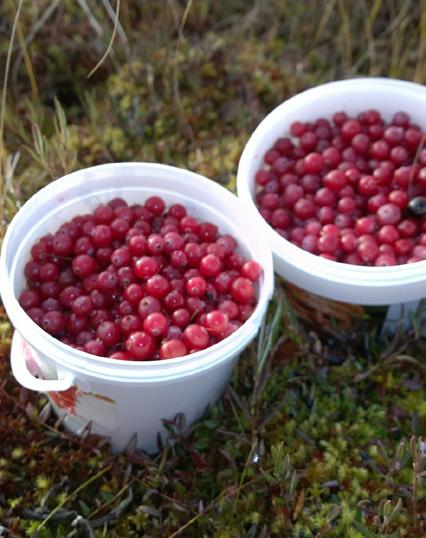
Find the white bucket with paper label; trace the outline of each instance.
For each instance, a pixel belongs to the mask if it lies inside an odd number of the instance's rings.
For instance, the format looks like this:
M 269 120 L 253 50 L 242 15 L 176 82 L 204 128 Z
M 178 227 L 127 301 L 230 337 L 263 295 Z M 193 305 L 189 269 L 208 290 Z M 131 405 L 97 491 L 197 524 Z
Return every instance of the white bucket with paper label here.
M 93 432 L 109 437 L 114 450 L 122 450 L 135 432 L 138 446 L 152 453 L 157 449 L 157 433 L 162 432 L 164 437 L 163 419 L 172 419 L 178 413 L 184 413 L 187 426 L 202 414 L 208 405 L 216 401 L 230 376 L 240 353 L 255 337 L 264 316 L 273 291 L 273 273 L 271 253 L 264 238 L 238 198 L 216 183 L 189 171 L 159 164 L 137 163 L 118 163 L 103 165 L 78 171 L 53 182 L 33 196 L 16 215 L 9 227 L 3 243 L 0 264 L 0 291 L 5 308 L 16 330 L 11 351 L 11 366 L 16 379 L 29 389 L 47 393 L 57 413 L 62 416 L 67 429 L 79 435 L 89 423 Z M 134 204 L 154 195 L 161 196 L 167 204 L 182 203 L 194 217 L 217 223 L 220 233 L 230 233 L 237 239 L 241 253 L 258 261 L 264 269 L 258 292 L 258 303 L 251 317 L 232 335 L 211 347 L 186 357 L 159 361 L 120 361 L 90 355 L 67 346 L 51 336 L 34 323 L 19 305 L 17 298 L 25 286 L 23 269 L 34 241 L 45 234 L 57 230 L 60 224 L 76 215 L 91 212 L 98 204 L 119 196 Z

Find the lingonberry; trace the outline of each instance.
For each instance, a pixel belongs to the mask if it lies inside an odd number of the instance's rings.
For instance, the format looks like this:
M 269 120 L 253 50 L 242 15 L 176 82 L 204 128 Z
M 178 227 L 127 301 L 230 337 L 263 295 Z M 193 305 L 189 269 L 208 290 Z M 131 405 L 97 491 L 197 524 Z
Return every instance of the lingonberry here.
M 201 350 L 207 347 L 209 342 L 209 335 L 207 331 L 203 326 L 196 324 L 189 324 L 183 332 L 183 341 L 189 350 Z
M 114 209 L 109 205 L 101 204 L 97 206 L 93 214 L 94 221 L 98 224 L 107 224 L 111 222 L 114 218 Z
M 145 206 L 153 215 L 158 216 L 162 214 L 164 212 L 165 208 L 165 204 L 163 200 L 159 197 L 157 196 L 153 196 L 148 198 L 145 202 Z
M 184 308 L 179 308 L 173 312 L 171 318 L 173 324 L 181 328 L 185 327 L 189 323 L 190 319 L 190 314 L 188 310 Z
M 109 354 L 109 358 L 116 360 L 133 360 L 133 359 L 129 353 L 122 351 L 114 351 L 113 353 Z
M 136 331 L 128 336 L 125 342 L 126 351 L 136 360 L 145 360 L 150 359 L 154 355 L 156 348 L 155 341 L 152 336 L 143 331 Z
M 243 265 L 241 272 L 242 276 L 246 277 L 255 282 L 256 281 L 258 280 L 262 272 L 262 269 L 259 263 L 254 260 L 250 260 Z
M 51 310 L 44 313 L 40 320 L 40 324 L 43 329 L 50 334 L 56 336 L 64 331 L 66 322 L 64 314 L 58 310 Z
M 80 295 L 71 303 L 71 309 L 75 314 L 76 316 L 81 317 L 85 317 L 91 313 L 93 309 L 93 304 L 90 296 L 86 295 Z
M 66 330 L 69 335 L 77 335 L 87 329 L 89 324 L 89 321 L 87 317 L 80 317 L 76 314 L 73 311 L 69 316 L 66 321 Z
M 131 253 L 128 247 L 121 247 L 114 250 L 111 255 L 111 260 L 112 264 L 118 268 L 129 265 L 131 261 Z
M 176 310 L 185 306 L 185 299 L 183 294 L 183 290 L 181 292 L 177 290 L 173 290 L 164 297 L 163 302 L 164 309 L 169 312 L 173 312 Z
M 160 299 L 166 296 L 169 291 L 170 291 L 171 287 L 168 279 L 160 274 L 157 274 L 147 279 L 146 284 L 146 292 L 147 294 Z
M 145 294 L 144 286 L 136 283 L 131 283 L 125 290 L 123 295 L 125 300 L 132 304 L 137 305 L 141 301 Z
M 134 269 L 135 273 L 139 278 L 146 279 L 154 275 L 158 272 L 160 268 L 158 263 L 155 258 L 147 256 L 143 256 L 137 260 L 134 265 Z
M 189 279 L 186 283 L 186 291 L 190 296 L 197 297 L 202 297 L 206 290 L 207 286 L 207 282 L 203 277 L 199 276 L 194 277 Z
M 113 235 L 110 226 L 103 224 L 98 224 L 94 229 L 91 235 L 91 237 L 96 246 L 101 247 L 105 247 L 110 245 L 113 239 Z
M 222 311 L 218 310 L 213 310 L 206 314 L 205 321 L 204 325 L 210 334 L 219 335 L 223 333 L 226 329 L 229 320 L 227 314 Z
M 105 270 L 98 274 L 97 279 L 96 287 L 101 291 L 106 292 L 110 292 L 116 288 L 118 284 L 118 278 L 116 273 L 108 270 Z
M 360 257 L 363 261 L 368 263 L 370 262 L 374 262 L 378 254 L 378 247 L 377 243 L 373 240 L 365 240 L 360 242 L 357 248 L 357 252 Z
M 164 337 L 167 335 L 169 324 L 167 317 L 162 313 L 157 312 L 149 314 L 144 320 L 143 323 L 143 330 L 148 334 L 155 338 L 159 338 Z
M 396 242 L 400 238 L 400 234 L 395 226 L 391 224 L 385 224 L 378 230 L 377 234 L 377 238 L 380 243 L 392 244 Z
M 105 354 L 105 347 L 103 343 L 98 339 L 94 339 L 87 341 L 83 346 L 86 352 L 97 356 L 104 356 Z
M 141 319 L 145 319 L 148 315 L 154 312 L 161 312 L 161 302 L 157 298 L 147 295 L 138 303 L 138 314 Z
M 183 232 L 192 232 L 196 234 L 199 232 L 200 225 L 198 221 L 194 218 L 190 216 L 185 216 L 180 220 L 179 225 L 179 229 Z
M 74 256 L 81 254 L 86 254 L 90 256 L 94 256 L 96 252 L 95 251 L 95 245 L 92 239 L 86 236 L 82 236 L 77 238 L 75 242 L 73 252 Z
M 237 277 L 232 283 L 230 287 L 230 291 L 232 296 L 235 301 L 243 303 L 250 301 L 254 296 L 254 290 L 253 283 L 248 278 L 242 277 Z
M 322 171 L 324 164 L 323 158 L 321 154 L 313 152 L 307 155 L 304 159 L 304 166 L 306 173 L 311 174 L 316 174 Z
M 160 359 L 169 359 L 186 356 L 189 350 L 183 341 L 178 339 L 173 339 L 165 342 L 161 345 L 160 350 Z
M 63 232 L 58 232 L 53 236 L 52 243 L 52 249 L 53 253 L 59 256 L 69 256 L 73 252 L 74 242 L 72 238 L 67 234 Z
M 294 208 L 293 208 L 295 216 L 301 220 L 304 221 L 312 217 L 315 213 L 315 206 L 314 202 L 306 197 L 298 199 L 294 205 Z
M 112 236 L 113 239 L 124 239 L 126 235 L 126 234 L 130 228 L 130 226 L 129 222 L 125 219 L 117 217 L 112 221 L 110 225 L 110 229 Z
M 56 298 L 58 297 L 61 290 L 61 288 L 59 284 L 55 281 L 42 282 L 39 289 L 42 297 L 45 298 Z
M 19 302 L 22 308 L 26 310 L 39 306 L 40 302 L 40 294 L 37 290 L 29 289 L 22 292 L 19 297 Z
M 362 131 L 362 127 L 358 120 L 352 119 L 348 119 L 342 124 L 341 129 L 341 135 L 344 140 L 349 140 L 353 139 L 356 135 Z
M 86 254 L 81 254 L 72 259 L 72 268 L 75 275 L 82 279 L 95 272 L 97 266 L 96 262 L 94 258 Z M 51 278 L 48 279 L 51 280 Z
M 401 210 L 399 206 L 394 203 L 387 203 L 378 208 L 377 213 L 376 212 L 378 222 L 382 225 L 387 224 L 396 224 L 400 222 L 401 218 Z
M 222 266 L 221 260 L 212 254 L 208 254 L 202 258 L 199 265 L 200 271 L 204 276 L 209 277 L 215 277 L 220 273 Z

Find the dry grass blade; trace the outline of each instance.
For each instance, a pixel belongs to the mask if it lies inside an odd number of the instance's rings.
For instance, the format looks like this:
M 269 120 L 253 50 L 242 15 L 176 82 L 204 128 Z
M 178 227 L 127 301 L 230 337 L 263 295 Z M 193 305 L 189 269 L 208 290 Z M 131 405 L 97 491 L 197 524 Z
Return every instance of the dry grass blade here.
M 96 18 L 86 0 L 77 0 L 78 3 L 92 26 L 99 37 L 101 37 L 104 33 L 102 26 L 99 24 Z
M 279 297 L 272 312 L 266 316 L 261 326 L 257 343 L 257 376 L 261 376 L 262 373 L 265 367 L 266 361 L 275 343 L 281 324 L 283 311 L 281 299 L 280 301 Z
M 19 68 L 23 59 L 25 63 L 32 87 L 34 86 L 35 81 L 35 77 L 32 73 L 32 66 L 28 51 L 29 46 L 37 34 L 45 25 L 47 21 L 53 14 L 59 5 L 61 0 L 53 0 L 51 4 L 44 10 L 40 18 L 36 21 L 28 35 L 25 39 L 19 35 L 20 29 L 18 25 L 19 45 L 20 49 L 13 66 L 12 73 L 12 83 L 15 87 L 18 76 Z
M 19 0 L 13 24 L 7 53 L 2 92 L 0 114 L 0 159 L 2 159 L 4 152 L 4 125 L 6 110 L 6 101 L 8 82 L 10 67 L 13 45 L 15 39 L 15 35 L 17 30 L 19 19 L 23 3 L 23 0 Z
M 23 3 L 23 0 L 19 0 L 14 19 L 8 47 L 5 67 L 0 109 L 0 227 L 2 231 L 1 235 L 3 235 L 3 226 L 6 221 L 7 189 L 6 180 L 8 169 L 8 161 L 7 152 L 4 141 L 4 129 L 6 110 L 6 101 L 9 75 L 13 46 L 18 26 L 19 19 Z
M 86 77 L 89 78 L 96 72 L 103 63 L 109 54 L 112 48 L 115 37 L 117 32 L 119 20 L 120 4 L 120 0 L 117 0 L 116 10 L 115 15 L 113 31 L 107 49 L 102 57 L 96 65 L 90 72 Z

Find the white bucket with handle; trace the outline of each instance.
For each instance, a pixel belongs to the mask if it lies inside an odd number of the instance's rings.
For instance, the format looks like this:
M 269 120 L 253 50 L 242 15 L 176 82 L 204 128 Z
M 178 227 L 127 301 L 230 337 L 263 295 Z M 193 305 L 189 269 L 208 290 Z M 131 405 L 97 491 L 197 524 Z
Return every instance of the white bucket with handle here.
M 80 435 L 90 423 L 92 432 L 108 437 L 114 450 L 122 450 L 133 435 L 137 433 L 137 446 L 149 452 L 156 452 L 158 432 L 167 438 L 162 419 L 171 420 L 177 413 L 184 413 L 187 427 L 203 413 L 207 406 L 217 400 L 230 376 L 240 354 L 256 336 L 273 292 L 273 270 L 271 253 L 264 238 L 238 198 L 221 186 L 195 173 L 165 165 L 144 163 L 118 163 L 98 166 L 75 172 L 51 183 L 31 198 L 17 214 L 8 228 L 2 247 L 0 262 L 0 290 L 4 306 L 15 329 L 11 352 L 11 365 L 14 376 L 25 388 L 46 393 L 58 415 L 62 417 L 67 430 Z M 99 204 L 118 196 L 132 203 L 141 202 L 154 194 L 162 197 L 167 204 L 182 203 L 195 218 L 211 221 L 218 225 L 220 233 L 230 233 L 237 239 L 240 253 L 261 263 L 263 272 L 258 288 L 258 303 L 250 318 L 230 336 L 209 348 L 186 357 L 157 361 L 119 361 L 90 355 L 67 346 L 48 334 L 32 321 L 19 304 L 17 298 L 25 286 L 23 269 L 30 256 L 30 249 L 37 238 L 57 230 L 61 224 L 76 215 L 91 212 Z

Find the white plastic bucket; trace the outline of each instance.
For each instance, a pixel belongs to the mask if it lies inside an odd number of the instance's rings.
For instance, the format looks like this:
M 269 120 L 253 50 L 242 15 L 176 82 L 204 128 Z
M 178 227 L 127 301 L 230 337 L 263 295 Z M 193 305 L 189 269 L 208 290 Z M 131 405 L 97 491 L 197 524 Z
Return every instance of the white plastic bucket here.
M 164 434 L 163 419 L 171 419 L 178 413 L 184 413 L 187 426 L 200 416 L 208 405 L 216 401 L 230 376 L 240 353 L 254 338 L 260 326 L 273 291 L 273 273 L 272 256 L 265 239 L 238 198 L 221 186 L 195 173 L 165 165 L 142 163 L 118 163 L 98 166 L 75 172 L 49 184 L 30 199 L 17 214 L 8 228 L 3 244 L 0 262 L 0 291 L 5 308 L 16 330 L 11 350 L 11 366 L 16 379 L 25 387 L 48 394 L 55 410 L 63 419 L 67 429 L 79 435 L 90 422 L 92 432 L 109 437 L 114 450 L 122 450 L 133 434 L 137 433 L 137 446 L 151 452 L 156 451 L 158 431 Z M 56 230 L 62 223 L 76 215 L 91 212 L 96 205 L 118 196 L 132 203 L 142 202 L 154 193 L 162 197 L 167 204 L 182 203 L 193 216 L 216 223 L 221 233 L 230 233 L 235 236 L 243 254 L 257 260 L 263 268 L 263 275 L 259 284 L 258 303 L 251 317 L 232 335 L 209 348 L 186 357 L 160 361 L 119 361 L 93 356 L 63 344 L 45 332 L 31 320 L 20 306 L 16 298 L 25 286 L 23 268 L 29 257 L 29 251 L 36 238 Z
M 256 128 L 244 149 L 239 163 L 237 181 L 238 194 L 260 229 L 265 230 L 268 242 L 273 252 L 275 271 L 286 280 L 310 292 L 328 299 L 363 305 L 388 305 L 417 300 L 426 296 L 426 261 L 391 267 L 364 267 L 330 261 L 303 250 L 280 236 L 260 215 L 253 200 L 256 188 L 254 179 L 256 171 L 262 167 L 264 154 L 279 138 L 289 133 L 290 124 L 294 121 L 312 121 L 321 117 L 330 118 L 335 112 L 342 110 L 352 115 L 369 108 L 375 108 L 380 111 L 385 119 L 389 120 L 396 111 L 405 110 L 414 122 L 426 129 L 426 88 L 418 84 L 397 80 L 381 78 L 361 78 L 328 83 L 305 91 L 289 99 L 273 110 Z

